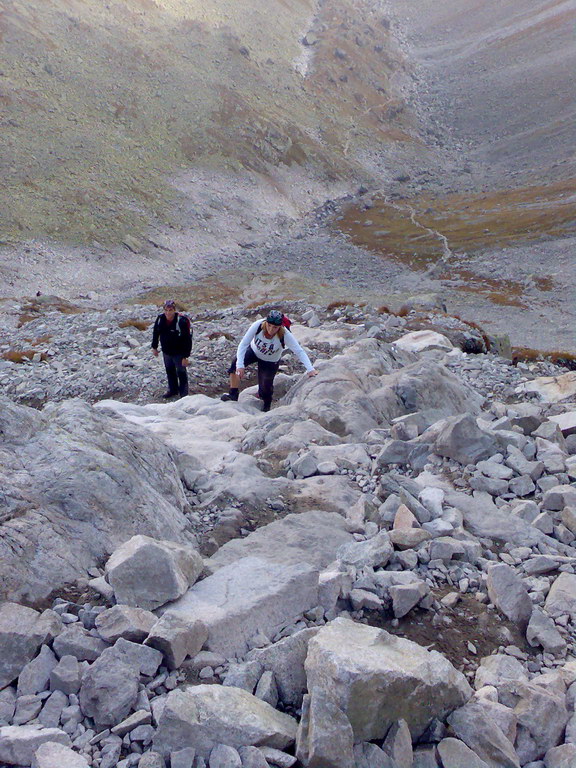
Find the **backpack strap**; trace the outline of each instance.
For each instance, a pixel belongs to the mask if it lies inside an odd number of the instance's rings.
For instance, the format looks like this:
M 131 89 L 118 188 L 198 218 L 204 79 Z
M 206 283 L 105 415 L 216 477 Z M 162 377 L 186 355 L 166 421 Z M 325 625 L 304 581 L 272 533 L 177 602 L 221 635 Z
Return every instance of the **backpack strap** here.
M 285 349 L 285 343 L 284 336 L 286 328 L 282 326 L 279 329 L 278 335 L 282 348 Z M 262 321 L 256 330 L 255 334 L 255 336 L 259 334 L 263 329 L 264 324 Z

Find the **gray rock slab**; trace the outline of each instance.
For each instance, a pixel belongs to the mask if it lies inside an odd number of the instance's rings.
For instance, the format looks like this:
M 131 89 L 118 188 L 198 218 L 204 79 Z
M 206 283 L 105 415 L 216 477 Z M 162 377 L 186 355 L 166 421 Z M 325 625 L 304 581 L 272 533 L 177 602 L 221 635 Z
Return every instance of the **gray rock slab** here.
M 513 681 L 528 682 L 528 677 L 525 668 L 518 660 L 511 656 L 506 654 L 495 654 L 482 658 L 475 674 L 475 687 L 477 690 L 485 686 L 493 686 L 497 688 L 505 681 Z
M 0 726 L 7 725 L 11 725 L 15 709 L 16 696 L 16 692 L 14 688 L 10 686 L 3 689 L 0 693 Z
M 69 747 L 71 743 L 69 736 L 63 731 L 56 728 L 43 728 L 33 725 L 25 725 L 23 726 L 5 726 L 0 728 L 0 762 L 16 766 L 31 766 L 36 752 L 43 743 L 54 742 Z
M 203 558 L 193 547 L 163 540 L 154 539 L 148 536 L 136 535 L 126 542 L 113 553 L 107 562 L 105 567 L 107 578 L 113 589 L 118 603 L 152 610 L 181 596 L 197 579 L 203 569 Z
M 426 650 L 415 643 L 380 630 L 339 617 L 324 627 L 309 641 L 309 650 L 305 665 L 309 692 L 333 696 L 337 705 L 346 713 L 353 727 L 356 741 L 369 741 L 384 737 L 391 725 L 398 720 L 405 719 L 414 739 L 419 737 L 434 717 L 444 718 L 445 714 L 468 700 L 472 692 L 464 677 L 438 652 Z
M 102 640 L 89 634 L 80 623 L 76 623 L 69 626 L 54 640 L 53 647 L 54 651 L 59 658 L 69 655 L 75 656 L 78 661 L 95 661 L 105 649 L 110 646 Z
M 263 649 L 254 649 L 248 654 L 247 659 L 257 661 L 265 671 L 271 671 L 274 675 L 280 698 L 283 704 L 297 708 L 301 706 L 303 695 L 307 687 L 306 675 L 304 665 L 308 650 L 308 644 L 310 640 L 319 631 L 316 627 L 302 630 Z
M 530 619 L 532 611 L 532 602 L 522 580 L 513 568 L 503 562 L 488 567 L 487 574 L 487 586 L 490 599 L 505 616 L 525 629 Z
M 472 701 L 452 712 L 447 721 L 458 738 L 462 741 L 491 768 L 520 768 L 520 763 L 514 747 L 494 721 L 487 716 L 483 708 L 476 702 Z
M 52 670 L 57 666 L 58 662 L 53 652 L 47 645 L 43 645 L 40 650 L 39 654 L 22 669 L 19 676 L 17 690 L 19 696 L 41 692 L 47 688 Z
M 144 643 L 161 652 L 169 669 L 177 669 L 187 656 L 195 656 L 202 648 L 208 637 L 208 629 L 202 620 L 192 620 L 170 613 L 165 613 L 161 618 L 157 619 Z
M 345 544 L 337 550 L 337 559 L 346 564 L 360 568 L 369 567 L 373 568 L 384 567 L 389 561 L 393 552 L 393 548 L 390 536 L 387 531 L 382 530 L 375 536 L 367 540 Z
M 336 703 L 331 696 L 318 691 L 304 697 L 302 709 L 302 714 L 297 734 L 296 745 L 296 756 L 303 765 L 330 768 L 355 768 L 355 762 L 353 749 L 354 741 L 354 733 L 348 717 Z
M 170 752 L 170 768 L 192 768 L 196 752 L 193 747 L 187 747 L 180 750 Z
M 75 656 L 63 656 L 57 665 L 51 672 L 50 677 L 50 691 L 59 690 L 63 692 L 67 695 L 79 693 L 81 678 L 81 670 L 79 662 Z
M 554 747 L 547 751 L 544 757 L 544 762 L 545 768 L 574 768 L 576 765 L 576 744 L 564 744 L 557 747 Z
M 453 738 L 445 738 L 438 745 L 438 752 L 444 768 L 476 768 L 488 768 L 488 764 L 485 762 L 460 740 Z
M 39 715 L 38 719 L 41 724 L 49 728 L 56 728 L 60 724 L 62 712 L 68 704 L 68 697 L 61 691 L 56 690 L 47 698 Z
M 316 567 L 323 568 L 334 560 L 336 552 L 340 546 L 354 541 L 345 519 L 337 513 L 317 510 L 294 514 L 290 514 L 282 519 L 261 527 L 243 539 L 233 539 L 222 546 L 208 561 L 208 567 L 214 570 L 248 556 L 258 557 L 276 562 L 291 564 L 302 562 L 307 562 Z
M 142 608 L 122 605 L 116 605 L 104 611 L 96 617 L 95 626 L 100 636 L 105 642 L 113 644 L 120 638 L 135 642 L 143 642 L 157 620 L 155 614 Z
M 11 683 L 34 657 L 38 649 L 45 639 L 46 635 L 45 628 L 40 620 L 40 614 L 32 609 L 15 603 L 5 602 L 0 607 L 0 689 Z
M 276 710 L 242 689 L 215 685 L 198 685 L 171 692 L 167 697 L 154 740 L 154 749 L 165 755 L 193 744 L 197 755 L 206 759 L 215 745 L 224 744 L 235 747 L 254 745 L 265 745 L 283 750 L 293 744 L 296 737 L 297 726 L 293 718 Z
M 526 632 L 526 637 L 529 643 L 532 647 L 541 646 L 545 651 L 554 655 L 562 655 L 566 649 L 566 642 L 558 630 L 553 620 L 536 607 L 534 607 L 532 613 Z
M 544 608 L 547 613 L 554 618 L 567 613 L 572 617 L 576 617 L 576 575 L 565 572 L 559 575 L 552 585 L 545 601 Z
M 517 752 L 522 764 L 542 758 L 548 750 L 560 744 L 569 716 L 566 706 L 565 693 L 554 690 L 548 690 L 531 682 L 505 682 L 499 688 L 499 702 L 512 709 L 517 718 L 518 726 L 516 744 Z
M 32 768 L 90 768 L 90 765 L 84 756 L 64 745 L 57 742 L 45 742 L 36 750 L 31 767 Z
M 479 461 L 486 459 L 497 452 L 497 444 L 491 436 L 479 428 L 474 417 L 470 413 L 448 418 L 445 424 L 436 438 L 434 445 L 434 451 L 439 455 L 454 459 L 464 465 L 475 464 Z
M 211 576 L 196 584 L 180 599 L 164 608 L 172 614 L 180 617 L 187 621 L 203 621 L 208 630 L 207 648 L 228 657 L 244 655 L 250 648 L 250 641 L 259 631 L 271 638 L 282 628 L 306 611 L 318 606 L 318 571 L 306 563 L 294 564 L 284 564 L 248 557 L 221 568 Z
M 138 696 L 139 673 L 129 661 L 127 657 L 117 653 L 114 648 L 110 648 L 88 669 L 83 678 L 79 697 L 80 705 L 85 716 L 93 718 L 98 727 L 113 726 L 125 719 L 133 708 Z
M 209 768 L 242 768 L 242 760 L 237 750 L 233 747 L 223 744 L 218 744 L 211 750 L 209 760 Z

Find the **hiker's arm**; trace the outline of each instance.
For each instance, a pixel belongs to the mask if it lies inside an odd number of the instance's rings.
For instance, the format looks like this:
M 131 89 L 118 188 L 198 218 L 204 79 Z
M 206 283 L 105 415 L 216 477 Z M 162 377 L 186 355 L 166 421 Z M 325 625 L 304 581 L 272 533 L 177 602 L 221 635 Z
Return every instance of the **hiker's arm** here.
M 315 370 L 307 354 L 290 331 L 286 330 L 284 336 L 285 345 L 297 356 L 298 360 L 302 363 L 309 374 Z
M 152 344 L 151 345 L 153 353 L 156 357 L 159 354 L 158 349 L 159 338 L 160 328 L 159 329 L 160 323 L 160 318 L 158 317 L 154 323 L 153 332 Z
M 257 320 L 250 326 L 238 346 L 236 361 L 236 371 L 241 379 L 242 378 L 244 369 L 244 360 L 246 352 L 260 325 L 261 325 L 261 321 Z

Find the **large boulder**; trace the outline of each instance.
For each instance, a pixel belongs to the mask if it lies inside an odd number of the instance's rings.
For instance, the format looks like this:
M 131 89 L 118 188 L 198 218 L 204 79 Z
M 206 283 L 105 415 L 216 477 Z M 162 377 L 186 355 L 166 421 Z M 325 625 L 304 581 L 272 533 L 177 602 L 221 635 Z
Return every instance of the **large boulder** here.
M 213 570 L 236 561 L 243 557 L 252 556 L 287 564 L 292 563 L 305 562 L 322 569 L 334 560 L 336 552 L 340 546 L 354 541 L 345 519 L 338 513 L 316 510 L 295 514 L 289 514 L 284 518 L 261 527 L 243 539 L 234 539 L 223 545 L 208 561 L 208 567 Z
M 178 600 L 161 609 L 162 613 L 168 612 L 190 622 L 202 621 L 208 630 L 207 648 L 228 657 L 244 655 L 252 646 L 251 640 L 260 632 L 270 638 L 304 612 L 317 606 L 319 602 L 318 583 L 318 571 L 307 563 L 283 564 L 252 557 L 247 557 L 219 569 L 212 575 L 194 585 Z
M 182 541 L 193 541 L 184 512 L 186 501 L 178 471 L 171 454 L 154 436 L 77 399 L 46 406 L 42 412 L 1 399 L 0 408 L 0 484 L 4 506 L 0 546 L 0 596 L 10 600 L 32 602 L 46 598 L 52 590 L 85 576 L 88 567 L 98 565 L 121 543 L 136 533 Z
M 105 568 L 108 580 L 114 591 L 117 602 L 146 609 L 150 611 L 181 596 L 197 579 L 203 568 L 203 558 L 193 547 L 162 540 L 158 540 L 142 535 L 136 535 L 119 547 L 108 560 Z
M 289 716 L 280 712 L 241 688 L 207 685 L 199 685 L 171 692 L 167 698 L 154 739 L 154 748 L 165 756 L 193 744 L 198 756 L 207 759 L 215 744 L 224 744 L 234 747 L 254 745 L 266 745 L 282 750 L 290 746 L 296 739 L 297 723 Z
M 405 719 L 414 740 L 420 736 L 434 717 L 441 719 L 448 713 L 468 701 L 472 692 L 463 675 L 454 668 L 447 659 L 437 652 L 426 650 L 415 643 L 380 630 L 339 617 L 321 629 L 309 642 L 309 648 L 305 666 L 310 694 L 332 696 L 336 705 L 347 715 L 353 728 L 355 741 L 369 741 L 383 738 L 392 724 L 401 719 Z

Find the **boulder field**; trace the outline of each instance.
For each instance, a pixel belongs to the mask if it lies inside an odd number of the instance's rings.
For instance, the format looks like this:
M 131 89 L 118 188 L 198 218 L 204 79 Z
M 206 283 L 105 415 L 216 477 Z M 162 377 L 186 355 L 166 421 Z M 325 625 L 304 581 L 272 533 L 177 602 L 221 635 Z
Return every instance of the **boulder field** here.
M 521 768 L 565 768 L 576 764 L 576 404 L 571 393 L 559 400 L 550 380 L 565 388 L 566 370 L 546 364 L 516 366 L 492 353 L 468 354 L 449 326 L 414 332 L 389 320 L 344 322 L 340 311 L 293 329 L 316 360 L 319 376 L 310 379 L 290 370 L 278 376 L 274 409 L 264 414 L 252 386 L 235 403 L 198 393 L 168 404 L 136 404 L 115 400 L 50 402 L 39 411 L 5 398 L 0 407 L 1 526 L 0 535 L 0 764 L 39 768 L 307 768 Z

